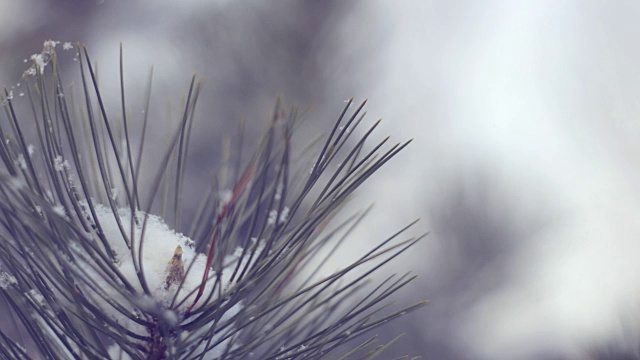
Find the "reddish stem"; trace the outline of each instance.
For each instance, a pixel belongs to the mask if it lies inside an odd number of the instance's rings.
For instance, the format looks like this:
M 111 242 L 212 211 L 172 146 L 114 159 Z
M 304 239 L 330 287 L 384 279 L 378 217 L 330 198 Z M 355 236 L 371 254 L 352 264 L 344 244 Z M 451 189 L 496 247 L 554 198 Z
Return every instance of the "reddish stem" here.
M 246 187 L 253 174 L 254 166 L 250 166 L 245 171 L 243 175 L 234 187 L 231 198 L 222 208 L 219 214 L 217 215 L 212 234 L 208 251 L 206 264 L 201 283 L 199 287 L 198 292 L 194 301 L 189 307 L 186 312 L 187 316 L 203 294 L 209 274 L 211 265 L 214 257 L 218 234 L 219 230 L 219 226 L 229 213 L 231 209 L 235 204 Z

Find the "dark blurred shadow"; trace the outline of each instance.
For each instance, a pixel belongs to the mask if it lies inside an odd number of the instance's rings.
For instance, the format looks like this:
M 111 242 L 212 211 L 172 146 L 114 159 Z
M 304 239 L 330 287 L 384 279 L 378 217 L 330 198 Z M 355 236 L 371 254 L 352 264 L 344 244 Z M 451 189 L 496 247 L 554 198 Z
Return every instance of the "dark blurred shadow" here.
M 512 281 L 514 253 L 531 238 L 535 238 L 553 222 L 553 215 L 535 209 L 523 210 L 522 199 L 505 186 L 505 179 L 488 164 L 474 164 L 433 182 L 439 184 L 439 197 L 428 200 L 424 207 L 429 223 L 430 234 L 420 249 L 425 252 L 425 258 L 438 259 L 436 263 L 425 263 L 420 266 L 420 277 L 413 293 L 406 296 L 415 297 L 418 288 L 431 302 L 424 310 L 402 319 L 389 327 L 397 332 L 406 331 L 405 338 L 393 350 L 393 356 L 422 354 L 426 359 L 475 359 L 471 351 L 464 348 L 465 341 L 459 338 L 460 329 L 465 323 L 464 316 L 484 299 Z M 540 209 L 544 208 L 544 199 L 540 198 Z

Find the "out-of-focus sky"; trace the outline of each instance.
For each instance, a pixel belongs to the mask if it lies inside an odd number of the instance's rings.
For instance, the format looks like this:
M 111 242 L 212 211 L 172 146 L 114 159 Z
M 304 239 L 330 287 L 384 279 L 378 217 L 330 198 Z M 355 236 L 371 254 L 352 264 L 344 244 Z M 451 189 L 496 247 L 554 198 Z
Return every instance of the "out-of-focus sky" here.
M 640 3 L 629 1 L 362 1 L 345 3 L 336 1 L 235 2 L 229 1 L 160 1 L 0 0 L 0 83 L 15 83 L 24 65 L 21 60 L 39 51 L 43 40 L 84 41 L 102 67 L 105 89 L 116 88 L 118 43 L 123 42 L 129 84 L 144 83 L 149 64 L 156 65 L 158 96 L 180 98 L 193 71 L 205 78 L 204 131 L 196 135 L 195 158 L 211 156 L 223 130 L 228 130 L 238 118 L 263 119 L 278 93 L 290 102 L 317 103 L 316 131 L 328 125 L 346 97 L 369 98 L 368 116 L 384 118 L 380 133 L 391 133 L 394 140 L 416 139 L 409 149 L 366 186 L 354 208 L 376 201 L 376 208 L 361 231 L 354 250 L 368 248 L 371 238 L 390 233 L 417 217 L 423 218 L 419 227 L 431 235 L 395 269 L 401 273 L 411 266 L 420 276 L 413 296 L 432 300 L 426 309 L 392 326 L 409 332 L 392 352 L 441 359 L 612 359 L 617 355 L 638 356 L 640 283 L 639 275 L 640 235 L 639 209 L 640 95 Z
M 373 2 L 344 28 L 346 42 L 369 47 L 371 56 L 363 59 L 359 89 L 368 89 L 371 112 L 388 119 L 386 130 L 400 136 L 416 137 L 416 143 L 405 162 L 398 163 L 393 177 L 380 177 L 372 191 L 385 196 L 377 205 L 391 210 L 380 215 L 374 225 L 411 211 L 423 214 L 434 241 L 413 259 L 427 270 L 421 281 L 433 303 L 431 309 L 421 313 L 424 327 L 442 347 L 446 358 L 467 358 L 513 359 L 554 357 L 574 359 L 590 358 L 603 345 L 638 356 L 637 309 L 640 287 L 637 258 L 640 253 L 638 170 L 640 72 L 638 68 L 639 2 L 445 1 L 388 3 Z

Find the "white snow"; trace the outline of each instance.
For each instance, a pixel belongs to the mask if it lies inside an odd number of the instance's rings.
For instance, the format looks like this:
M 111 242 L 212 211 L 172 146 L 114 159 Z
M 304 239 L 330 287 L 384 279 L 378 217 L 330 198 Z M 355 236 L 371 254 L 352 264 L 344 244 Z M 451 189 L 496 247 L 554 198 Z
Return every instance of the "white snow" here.
M 282 224 L 286 222 L 289 214 L 289 207 L 287 207 L 285 206 L 282 211 L 279 218 L 279 224 Z
M 278 212 L 275 209 L 270 211 L 268 216 L 267 223 L 269 225 L 275 225 L 277 217 Z
M 61 205 L 55 205 L 57 206 L 53 206 L 52 209 L 55 213 L 62 217 L 66 217 L 66 213 L 64 207 Z
M 36 289 L 31 289 L 25 294 L 29 297 L 36 303 L 41 306 L 44 306 L 46 303 L 44 298 L 42 294 Z
M 8 182 L 9 186 L 14 190 L 20 190 L 26 187 L 26 184 L 23 179 L 22 179 L 15 177 L 11 177 Z
M 63 160 L 62 156 L 57 156 L 54 160 L 54 167 L 56 171 L 62 171 L 70 166 L 67 160 Z
M 0 288 L 5 289 L 10 285 L 16 284 L 17 282 L 16 278 L 9 274 L 5 272 L 0 272 Z
M 30 58 L 34 64 L 24 71 L 23 77 L 30 76 L 35 76 L 37 73 L 36 69 L 40 69 L 40 73 L 44 73 L 46 67 L 52 59 L 55 52 L 55 47 L 62 42 L 58 41 L 52 40 L 48 40 L 43 42 L 43 48 L 40 53 L 32 54 Z M 74 47 L 68 42 L 63 43 L 63 50 L 68 50 Z M 25 58 L 24 61 L 26 63 L 29 61 Z
M 282 182 L 280 182 L 277 184 L 276 191 L 274 196 L 274 200 L 278 201 L 281 199 L 282 193 L 284 186 Z
M 119 193 L 119 189 L 115 187 L 111 189 L 111 199 L 115 202 Z
M 23 155 L 24 154 L 19 154 L 17 158 L 17 163 L 20 168 L 24 170 L 27 168 L 25 159 Z
M 117 268 L 135 287 L 140 295 L 135 298 L 136 307 L 158 313 L 160 317 L 169 323 L 177 324 L 182 321 L 185 312 L 195 299 L 196 293 L 191 291 L 200 286 L 206 266 L 206 256 L 196 253 L 193 248 L 193 241 L 184 235 L 174 231 L 158 216 L 148 215 L 142 250 L 142 269 L 150 291 L 148 295 L 144 293 L 134 266 L 131 254 L 120 232 L 111 209 L 98 203 L 95 208 L 98 219 L 117 257 Z M 167 289 L 168 266 L 178 246 L 182 249 L 181 259 L 184 263 L 184 281 L 173 307 L 172 303 L 179 285 L 172 282 Z M 124 315 L 112 308 L 97 296 L 94 296 L 95 301 L 118 322 L 139 333 L 147 333 L 146 329 L 131 321 Z M 81 268 L 103 289 L 109 289 L 109 284 L 88 264 L 83 264 Z M 243 250 L 239 248 L 232 255 L 224 257 L 224 263 L 227 269 L 236 265 Z M 130 228 L 131 214 L 129 209 L 119 209 L 118 214 L 128 233 Z M 212 291 L 215 280 L 215 271 L 210 271 L 203 298 L 197 304 L 202 305 L 208 293 Z M 137 254 L 139 250 L 142 226 L 137 224 L 134 231 L 135 235 L 134 245 Z M 225 321 L 235 315 L 242 308 L 239 303 L 224 314 L 221 321 Z M 230 285 L 231 270 L 223 272 L 221 288 L 226 290 Z M 220 354 L 216 349 L 211 349 L 203 359 L 213 359 Z M 114 358 L 118 358 L 120 351 L 115 345 L 108 349 Z M 136 215 L 141 225 L 144 221 L 145 214 L 139 211 Z M 183 339 L 198 335 L 186 332 L 179 335 Z M 74 252 L 81 254 L 83 249 L 75 246 Z M 112 297 L 121 301 L 125 301 L 119 294 Z M 224 341 L 220 346 L 222 352 L 226 345 Z M 205 326 L 199 331 L 207 331 L 209 327 Z M 87 217 L 92 218 L 88 212 Z

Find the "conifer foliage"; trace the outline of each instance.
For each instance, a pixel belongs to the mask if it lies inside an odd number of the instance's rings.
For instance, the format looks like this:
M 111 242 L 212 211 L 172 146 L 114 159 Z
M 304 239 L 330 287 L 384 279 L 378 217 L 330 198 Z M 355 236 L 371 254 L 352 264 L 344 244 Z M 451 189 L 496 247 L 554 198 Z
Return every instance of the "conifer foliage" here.
M 121 109 L 113 114 L 106 109 L 97 71 L 84 46 L 65 43 L 62 49 L 75 53 L 81 81 L 75 90 L 63 81 L 55 41 L 47 41 L 42 52 L 34 56 L 18 87 L 6 88 L 1 96 L 3 114 L 0 118 L 0 298 L 7 310 L 0 338 L 0 358 L 15 359 L 365 359 L 377 357 L 385 348 L 371 330 L 426 303 L 395 305 L 392 296 L 414 278 L 412 274 L 379 275 L 381 269 L 420 240 L 402 235 L 406 228 L 381 241 L 354 261 L 327 275 L 315 274 L 344 243 L 366 212 L 346 216 L 340 211 L 354 190 L 410 142 L 388 145 L 386 140 L 368 144 L 377 123 L 366 129 L 362 104 L 354 107 L 350 98 L 329 133 L 301 149 L 292 149 L 295 132 L 302 125 L 306 114 L 294 107 L 285 111 L 278 101 L 266 131 L 252 154 L 229 161 L 207 189 L 202 189 L 203 201 L 192 219 L 183 219 L 182 201 L 189 150 L 201 87 L 194 76 L 188 88 L 181 119 L 169 137 L 163 154 L 150 154 L 144 143 L 154 120 L 149 118 L 153 72 L 149 76 L 143 114 L 134 120 L 127 106 L 122 49 L 120 56 Z M 157 170 L 143 185 L 142 162 L 157 160 Z

